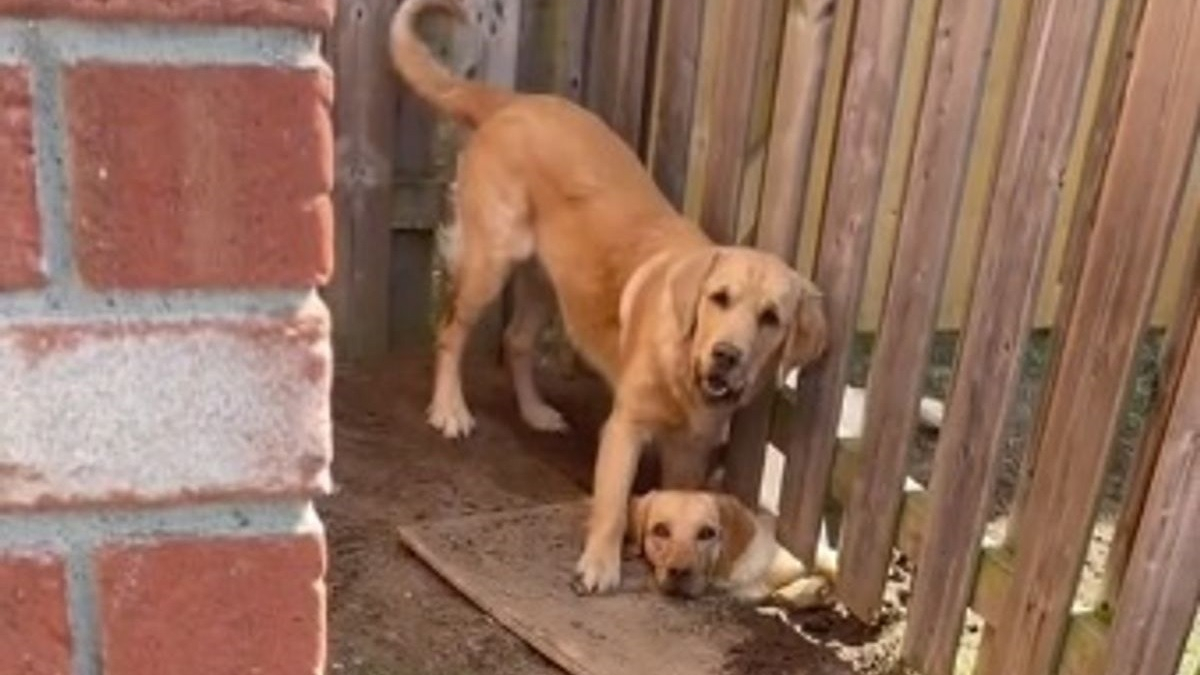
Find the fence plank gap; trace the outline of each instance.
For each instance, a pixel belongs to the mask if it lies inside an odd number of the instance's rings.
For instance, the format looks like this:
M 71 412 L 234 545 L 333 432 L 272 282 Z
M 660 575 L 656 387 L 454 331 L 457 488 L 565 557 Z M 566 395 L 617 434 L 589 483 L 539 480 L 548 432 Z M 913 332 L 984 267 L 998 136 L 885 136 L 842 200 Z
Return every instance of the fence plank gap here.
M 1200 363 L 1200 331 L 1196 331 L 1197 313 L 1186 330 L 1191 336 L 1182 358 L 1185 364 L 1174 395 L 1172 409 L 1145 502 L 1144 512 L 1151 515 L 1138 531 L 1119 599 L 1117 613 L 1107 653 L 1106 675 L 1132 675 L 1175 672 L 1193 622 L 1200 595 L 1200 541 L 1200 469 Z
M 839 127 L 815 277 L 825 296 L 830 350 L 811 370 L 798 379 L 797 398 L 804 402 L 788 436 L 787 456 L 780 501 L 780 538 L 800 558 L 811 562 L 816 551 L 827 490 L 827 481 L 833 464 L 836 434 L 874 223 L 884 167 L 883 158 L 887 148 L 912 0 L 883 0 L 856 14 L 846 86 L 842 102 L 843 121 Z
M 1096 26 L 1104 5 L 1101 0 L 1082 0 L 1035 7 L 1023 40 L 1025 48 L 1004 141 L 1005 149 L 993 193 L 973 295 L 947 411 L 935 454 L 931 491 L 934 507 L 921 568 L 917 572 L 904 650 L 908 660 L 929 675 L 951 675 L 963 620 L 974 584 L 973 575 L 981 539 L 990 509 L 998 458 L 1005 442 L 1005 426 L 1021 373 L 1021 347 L 1032 322 L 1046 255 L 1053 234 L 1060 190 L 1058 177 L 1065 173 L 1092 46 L 1090 26 Z M 1038 49 L 1038 45 L 1055 45 L 1055 50 Z
M 1191 156 L 1197 123 L 1200 119 L 1200 71 L 1190 66 L 1200 61 L 1200 8 L 1184 0 L 1153 0 L 1148 4 L 1129 85 L 1127 104 L 1123 112 L 1086 257 L 1081 266 L 1078 295 L 1065 334 L 1061 360 L 1050 397 L 1038 460 L 1031 475 L 1013 586 L 982 673 L 988 675 L 1015 673 L 1046 675 L 1053 671 L 1090 530 L 1090 525 L 1133 360 L 1150 308 Z M 1136 229 L 1127 225 L 1135 219 L 1142 224 Z
M 1004 601 L 1012 582 L 1013 558 L 1010 552 L 1002 548 L 990 548 L 979 552 L 978 570 L 969 605 L 989 626 L 998 621 L 1004 609 Z M 1096 614 L 1089 612 L 1072 615 L 1070 619 L 1063 650 L 1063 661 L 1057 675 L 1094 675 L 1095 655 L 1102 653 L 1108 634 L 1108 622 Z M 920 565 L 933 508 L 931 497 L 919 484 L 911 482 L 906 486 L 896 538 L 896 547 L 916 565 Z M 848 499 L 862 464 L 861 439 L 840 441 L 830 483 L 830 493 L 833 499 L 843 502 Z M 781 399 L 777 404 L 772 425 L 772 438 L 777 445 L 784 443 L 797 411 L 797 405 Z
M 943 0 L 936 22 L 916 34 L 933 45 L 928 75 L 916 79 L 926 82 L 905 199 L 902 206 L 891 280 L 883 310 L 883 323 L 873 354 L 866 403 L 862 449 L 868 458 L 848 500 L 840 549 L 838 589 L 841 598 L 859 618 L 870 619 L 878 612 L 891 558 L 893 529 L 898 517 L 924 377 L 932 331 L 957 221 L 956 213 L 975 121 L 977 94 L 984 80 L 995 5 L 977 0 Z

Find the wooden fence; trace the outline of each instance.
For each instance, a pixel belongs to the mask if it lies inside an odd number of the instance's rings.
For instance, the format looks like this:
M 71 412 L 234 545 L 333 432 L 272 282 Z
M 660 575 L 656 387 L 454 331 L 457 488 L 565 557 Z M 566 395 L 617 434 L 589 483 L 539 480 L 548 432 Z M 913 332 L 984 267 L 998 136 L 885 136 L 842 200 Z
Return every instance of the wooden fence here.
M 551 89 L 582 99 L 638 150 L 666 193 L 716 239 L 771 249 L 813 276 L 826 295 L 832 350 L 792 391 L 765 395 L 737 418 L 731 443 L 730 485 L 744 499 L 757 499 L 768 441 L 784 451 L 779 536 L 799 556 L 812 558 L 833 497 L 840 513 L 838 596 L 859 617 L 877 614 L 894 548 L 917 562 L 902 656 L 922 674 L 951 674 L 968 607 L 986 622 L 976 671 L 986 675 L 1174 673 L 1200 599 L 1200 319 L 1200 175 L 1196 137 L 1200 115 L 1200 3 L 1188 0 L 505 0 L 475 13 L 489 35 L 508 33 L 518 45 L 490 63 L 527 89 Z M 1102 605 L 1082 613 L 1072 604 L 1139 345 L 1151 326 L 1165 328 L 1160 378 L 1119 511 Z M 1051 328 L 1051 361 L 1005 542 L 985 547 L 983 537 L 1030 331 Z M 938 328 L 958 331 L 957 357 L 927 489 L 908 489 L 909 459 L 931 343 Z M 862 438 L 838 441 L 836 431 L 856 333 L 874 332 Z M 368 192 L 350 156 L 338 171 L 346 205 Z M 339 147 L 370 126 L 339 114 Z M 381 227 L 356 220 L 350 229 Z

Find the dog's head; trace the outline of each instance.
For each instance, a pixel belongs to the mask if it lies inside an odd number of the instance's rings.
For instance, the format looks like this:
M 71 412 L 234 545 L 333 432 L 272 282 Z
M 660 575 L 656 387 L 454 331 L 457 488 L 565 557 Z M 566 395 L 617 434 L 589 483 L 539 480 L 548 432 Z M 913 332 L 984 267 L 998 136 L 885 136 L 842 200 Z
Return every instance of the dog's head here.
M 728 569 L 730 560 L 736 560 L 749 545 L 755 534 L 755 523 L 751 512 L 732 496 L 702 491 L 651 491 L 630 501 L 628 536 L 637 546 L 651 567 L 656 587 L 666 594 L 687 597 L 695 597 L 703 594 L 721 569 Z
M 667 286 L 674 318 L 690 347 L 691 378 L 703 398 L 710 406 L 735 405 L 744 402 L 761 379 L 769 363 L 777 362 L 781 374 L 810 363 L 823 353 L 826 340 L 826 322 L 821 295 L 816 286 L 775 256 L 753 249 L 741 247 L 715 247 L 700 249 L 680 258 L 669 270 Z

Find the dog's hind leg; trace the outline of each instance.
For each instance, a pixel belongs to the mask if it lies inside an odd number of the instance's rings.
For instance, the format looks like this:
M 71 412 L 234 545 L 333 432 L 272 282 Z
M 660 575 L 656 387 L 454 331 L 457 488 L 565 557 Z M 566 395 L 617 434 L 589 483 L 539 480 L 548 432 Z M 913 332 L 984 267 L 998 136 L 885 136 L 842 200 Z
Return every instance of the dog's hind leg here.
M 520 413 L 525 422 L 533 429 L 546 432 L 566 432 L 568 426 L 561 414 L 543 399 L 537 387 L 534 376 L 538 337 L 553 316 L 555 298 L 547 280 L 543 278 L 541 270 L 532 261 L 520 265 L 514 273 L 512 286 L 513 312 L 504 335 L 505 353 Z
M 475 422 L 463 396 L 461 372 L 462 359 L 472 329 L 482 313 L 499 295 L 515 262 L 529 254 L 531 234 L 524 228 L 521 209 L 508 207 L 516 200 L 503 201 L 500 195 L 468 192 L 468 184 L 460 186 L 458 205 L 461 231 L 456 259 L 451 262 L 453 276 L 451 301 L 438 332 L 435 381 L 431 402 L 427 411 L 429 423 L 448 438 L 464 437 L 472 431 Z

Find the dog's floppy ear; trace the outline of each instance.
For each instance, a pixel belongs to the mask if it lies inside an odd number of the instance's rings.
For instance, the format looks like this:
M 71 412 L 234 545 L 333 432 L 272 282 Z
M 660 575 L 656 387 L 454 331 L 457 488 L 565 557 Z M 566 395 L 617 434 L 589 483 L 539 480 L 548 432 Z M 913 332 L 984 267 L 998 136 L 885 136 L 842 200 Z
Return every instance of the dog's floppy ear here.
M 749 547 L 756 533 L 756 522 L 753 512 L 734 496 L 727 494 L 716 494 L 716 499 L 721 527 L 721 548 L 718 566 L 727 572 Z
M 822 356 L 827 346 L 827 323 L 822 293 L 812 282 L 801 277 L 798 282 L 800 286 L 800 293 L 790 333 L 785 343 L 780 362 L 779 383 L 781 386 L 787 376 L 793 369 L 805 367 Z
M 672 266 L 667 273 L 666 288 L 671 311 L 681 334 L 689 338 L 693 335 L 696 327 L 697 308 L 703 283 L 717 262 L 719 254 L 715 249 L 702 249 L 688 254 Z

